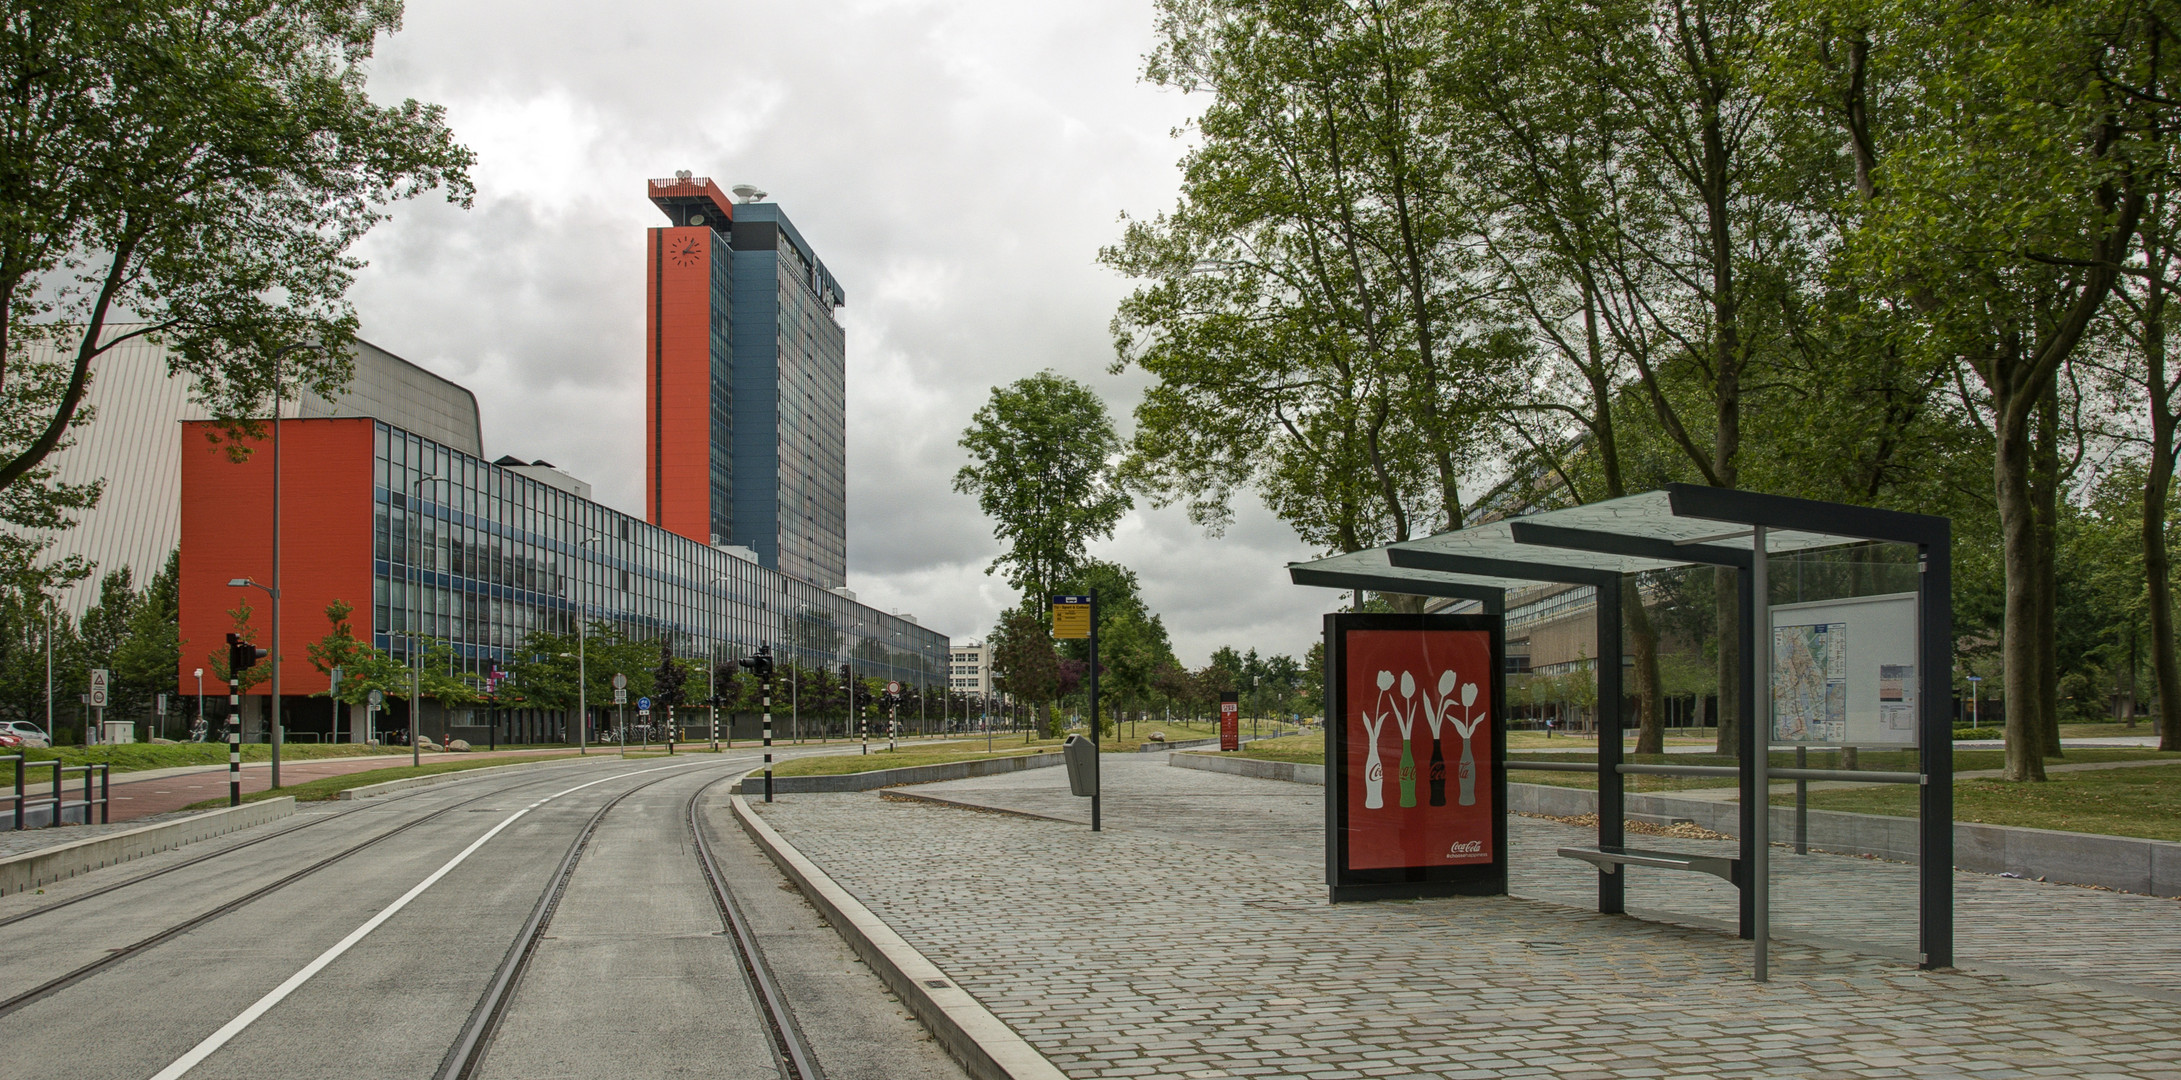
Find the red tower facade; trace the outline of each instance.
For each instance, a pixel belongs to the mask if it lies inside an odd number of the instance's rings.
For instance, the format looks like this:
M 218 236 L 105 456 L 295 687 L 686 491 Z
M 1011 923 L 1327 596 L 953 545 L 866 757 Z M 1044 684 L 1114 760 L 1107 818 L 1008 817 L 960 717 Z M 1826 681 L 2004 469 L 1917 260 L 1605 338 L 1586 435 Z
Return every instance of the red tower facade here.
M 727 471 L 714 465 L 730 459 L 731 413 L 730 232 L 732 203 L 709 179 L 684 176 L 649 182 L 649 196 L 675 224 L 648 230 L 646 314 L 646 511 L 649 522 L 701 543 L 723 542 L 730 530 L 732 494 Z

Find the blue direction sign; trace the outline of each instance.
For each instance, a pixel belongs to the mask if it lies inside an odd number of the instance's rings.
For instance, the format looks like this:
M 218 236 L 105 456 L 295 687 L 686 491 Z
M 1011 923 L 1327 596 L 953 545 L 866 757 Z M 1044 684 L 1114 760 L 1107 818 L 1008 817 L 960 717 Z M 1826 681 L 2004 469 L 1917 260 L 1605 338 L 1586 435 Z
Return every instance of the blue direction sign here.
M 648 711 L 651 707 L 651 701 L 647 696 L 639 698 L 637 703 L 640 711 Z

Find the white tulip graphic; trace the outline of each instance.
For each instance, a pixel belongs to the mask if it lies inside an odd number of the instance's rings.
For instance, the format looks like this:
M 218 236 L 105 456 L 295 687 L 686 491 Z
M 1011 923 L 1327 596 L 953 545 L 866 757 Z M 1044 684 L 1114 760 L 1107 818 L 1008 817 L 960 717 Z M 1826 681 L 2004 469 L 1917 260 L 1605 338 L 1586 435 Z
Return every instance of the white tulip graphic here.
M 1366 798 L 1365 809 L 1378 809 L 1384 807 L 1383 790 L 1384 771 L 1380 755 L 1379 739 L 1386 717 L 1382 715 L 1365 714 L 1362 719 L 1369 741 L 1365 780 Z

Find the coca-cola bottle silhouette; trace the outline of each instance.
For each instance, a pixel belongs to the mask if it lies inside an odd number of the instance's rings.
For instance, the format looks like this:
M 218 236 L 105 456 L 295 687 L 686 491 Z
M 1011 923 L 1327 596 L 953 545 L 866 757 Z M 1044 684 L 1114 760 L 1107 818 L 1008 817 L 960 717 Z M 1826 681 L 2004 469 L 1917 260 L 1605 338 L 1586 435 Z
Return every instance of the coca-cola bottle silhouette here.
M 1429 762 L 1429 806 L 1446 806 L 1446 767 L 1441 740 L 1435 736 L 1431 739 L 1431 754 Z
M 1475 804 L 1475 779 L 1476 769 L 1471 746 L 1471 739 L 1464 737 L 1462 745 L 1462 751 L 1458 766 L 1459 780 L 1459 805 L 1470 806 Z

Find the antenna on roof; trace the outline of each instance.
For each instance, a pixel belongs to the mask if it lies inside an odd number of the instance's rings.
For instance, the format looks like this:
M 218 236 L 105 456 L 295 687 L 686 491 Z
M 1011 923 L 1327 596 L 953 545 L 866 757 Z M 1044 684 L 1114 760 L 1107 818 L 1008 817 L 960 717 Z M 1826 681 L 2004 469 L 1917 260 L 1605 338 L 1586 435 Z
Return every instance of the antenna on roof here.
M 735 185 L 730 191 L 743 202 L 748 203 L 762 201 L 768 193 L 750 184 L 745 183 Z

